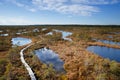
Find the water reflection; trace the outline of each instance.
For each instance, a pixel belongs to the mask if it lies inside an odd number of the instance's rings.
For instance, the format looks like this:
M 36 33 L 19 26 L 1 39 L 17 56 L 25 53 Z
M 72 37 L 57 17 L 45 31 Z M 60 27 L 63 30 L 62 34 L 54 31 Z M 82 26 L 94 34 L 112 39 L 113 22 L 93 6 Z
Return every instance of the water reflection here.
M 120 45 L 120 42 L 115 42 L 107 40 L 98 40 L 96 41 L 101 42 L 107 44 L 116 45 L 114 44 L 119 45 Z
M 108 40 L 99 40 L 95 38 L 91 39 L 98 42 L 101 42 L 107 44 L 116 45 L 120 45 L 120 42 L 115 42 Z M 110 37 L 111 37 L 111 36 L 110 35 Z
M 90 46 L 86 48 L 88 49 L 87 50 L 97 54 L 104 58 L 109 58 L 110 60 L 114 60 L 118 62 L 120 62 L 120 49 L 111 48 L 98 46 Z
M 42 32 L 43 31 L 47 30 L 47 28 L 42 28 Z
M 58 54 L 57 54 L 51 50 L 46 48 L 42 48 L 42 49 L 35 50 L 35 54 L 37 55 L 40 60 L 41 61 L 46 64 L 53 64 L 53 68 L 54 67 L 56 71 L 61 72 L 65 71 L 64 70 L 63 66 L 64 62 L 59 58 Z
M 49 32 L 45 35 L 53 35 L 53 32 Z
M 9 34 L 5 33 L 7 34 L 0 34 L 0 36 L 9 36 Z
M 65 40 L 72 41 L 72 39 L 66 37 L 72 35 L 72 33 L 70 32 L 68 32 L 60 30 L 55 30 L 54 31 L 63 33 L 62 34 L 62 38 Z
M 22 46 L 28 44 L 32 42 L 31 39 L 27 38 L 17 37 L 16 38 L 12 38 L 12 43 L 13 45 Z
M 109 35 L 108 38 L 113 38 L 113 36 Z

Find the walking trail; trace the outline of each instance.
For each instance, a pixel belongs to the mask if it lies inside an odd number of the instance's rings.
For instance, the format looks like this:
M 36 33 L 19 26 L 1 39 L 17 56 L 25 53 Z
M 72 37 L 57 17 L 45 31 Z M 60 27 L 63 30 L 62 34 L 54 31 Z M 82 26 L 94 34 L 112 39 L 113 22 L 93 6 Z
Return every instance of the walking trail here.
M 30 76 L 31 80 L 36 80 L 36 78 L 34 74 L 34 73 L 30 67 L 26 62 L 23 55 L 24 50 L 25 50 L 34 44 L 31 44 L 21 50 L 20 53 L 21 58 L 20 56 L 21 61 L 27 70 Z

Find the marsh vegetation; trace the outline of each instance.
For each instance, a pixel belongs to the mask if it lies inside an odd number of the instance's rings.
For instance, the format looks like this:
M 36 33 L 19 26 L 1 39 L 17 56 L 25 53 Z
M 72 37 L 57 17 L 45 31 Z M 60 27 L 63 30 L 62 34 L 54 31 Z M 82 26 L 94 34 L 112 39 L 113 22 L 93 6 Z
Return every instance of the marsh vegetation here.
M 29 80 L 30 78 L 27 71 L 23 65 L 20 60 L 20 50 L 30 43 L 30 42 L 35 44 L 31 46 L 31 47 L 24 51 L 24 56 L 26 61 L 34 72 L 37 79 L 40 80 L 120 80 L 120 64 L 119 62 L 120 56 L 118 56 L 120 52 L 120 45 L 118 44 L 120 41 L 120 26 L 101 26 L 95 25 L 97 26 L 80 25 L 82 26 L 76 25 L 46 25 L 39 26 L 35 25 L 37 26 L 1 26 L 0 29 L 0 79 L 3 80 Z M 19 44 L 23 41 L 22 40 L 26 42 L 22 42 L 27 44 L 23 45 L 17 45 L 13 48 L 13 42 L 11 41 L 15 41 Z M 60 72 L 55 69 L 60 67 L 61 68 L 62 66 L 63 73 L 61 70 Z M 49 52 L 45 53 L 43 49 L 46 47 L 50 53 Z M 94 46 L 92 50 L 88 50 L 88 48 L 92 46 Z M 53 59 L 57 60 L 58 61 L 52 63 Z M 27 43 L 24 39 L 29 39 Z M 99 54 L 95 54 L 97 53 L 95 50 L 99 51 Z M 105 57 L 101 55 L 102 54 L 106 55 L 105 56 Z M 101 48 L 96 48 L 99 46 Z M 18 38 L 22 38 L 22 39 L 18 39 Z M 50 52 L 54 52 L 54 54 L 52 53 Z M 110 49 L 112 48 L 113 50 Z M 117 61 L 116 59 L 117 56 Z

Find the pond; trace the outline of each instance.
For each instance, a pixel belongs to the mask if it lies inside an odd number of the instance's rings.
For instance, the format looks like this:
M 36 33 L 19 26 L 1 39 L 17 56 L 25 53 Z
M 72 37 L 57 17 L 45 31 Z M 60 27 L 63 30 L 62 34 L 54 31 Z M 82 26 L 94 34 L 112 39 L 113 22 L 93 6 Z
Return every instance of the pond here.
M 60 30 L 55 30 L 54 31 L 63 33 L 62 34 L 62 38 L 65 40 L 72 41 L 72 39 L 66 37 L 72 35 L 72 33 L 70 32 L 68 32 Z
M 34 51 L 36 55 L 37 55 L 41 62 L 45 63 L 46 64 L 52 64 L 54 69 L 58 72 L 64 72 L 64 70 L 63 66 L 64 62 L 59 58 L 58 54 L 57 54 L 51 50 L 46 48 L 42 48 Z
M 15 34 L 19 35 L 22 33 L 18 32 Z
M 111 60 L 116 60 L 114 61 L 120 62 L 120 49 L 111 48 L 98 46 L 90 46 L 86 48 L 88 49 L 87 50 L 94 53 L 99 55 L 100 56 L 104 58 L 107 58 Z
M 116 34 L 120 34 L 120 32 L 111 32 L 109 33 Z
M 113 36 L 109 35 L 108 38 L 113 38 Z
M 42 28 L 42 32 L 43 31 L 47 30 L 47 28 Z
M 45 35 L 53 35 L 53 32 L 49 32 Z
M 108 40 L 99 40 L 95 38 L 91 39 L 98 42 L 101 42 L 107 44 L 116 45 L 120 45 L 120 42 L 115 42 Z
M 32 30 L 34 31 L 32 32 L 40 32 L 38 28 L 36 28 Z
M 12 38 L 12 44 L 15 45 L 19 46 L 23 46 L 32 42 L 32 40 L 28 38 L 16 37 L 17 38 Z
M 107 44 L 116 45 L 120 45 L 120 42 L 115 42 L 108 40 L 98 40 L 96 41 L 101 42 Z
M 9 34 L 5 33 L 7 34 L 0 34 L 0 36 L 9 36 Z
M 4 31 L 0 30 L 0 34 L 1 33 Z

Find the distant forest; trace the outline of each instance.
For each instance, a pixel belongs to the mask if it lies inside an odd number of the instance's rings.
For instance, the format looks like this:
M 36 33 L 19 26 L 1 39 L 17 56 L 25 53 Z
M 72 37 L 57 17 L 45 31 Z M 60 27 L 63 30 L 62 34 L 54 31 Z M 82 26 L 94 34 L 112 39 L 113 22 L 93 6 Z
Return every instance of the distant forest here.
M 120 27 L 120 25 L 79 25 L 75 24 L 77 25 L 72 24 L 68 25 L 64 24 L 66 25 L 59 25 L 61 24 L 56 25 L 52 24 L 51 25 L 49 24 L 47 25 L 0 25 L 0 27 L 5 27 L 3 28 L 8 27 L 33 27 L 31 26 L 38 27 Z

